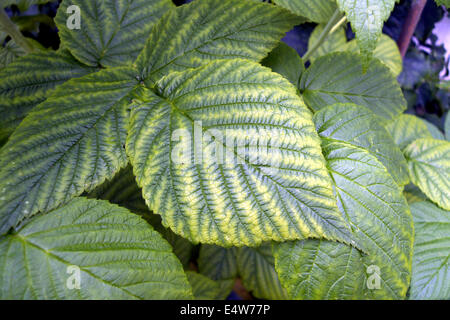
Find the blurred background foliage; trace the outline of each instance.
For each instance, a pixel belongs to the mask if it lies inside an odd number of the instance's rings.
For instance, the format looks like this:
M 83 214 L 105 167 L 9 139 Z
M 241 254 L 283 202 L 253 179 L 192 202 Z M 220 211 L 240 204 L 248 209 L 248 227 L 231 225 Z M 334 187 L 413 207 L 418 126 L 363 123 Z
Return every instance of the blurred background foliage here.
M 448 81 L 450 79 L 448 54 L 440 38 L 443 32 L 448 34 L 450 30 L 450 13 L 442 6 L 437 6 L 434 1 L 427 1 L 427 3 L 408 50 L 403 62 L 403 71 L 398 78 L 408 103 L 407 113 L 412 113 L 426 120 L 443 131 L 445 117 L 449 110 L 449 99 L 450 91 Z M 3 0 L 8 4 L 15 3 L 5 9 L 10 18 L 17 24 L 24 35 L 35 40 L 45 48 L 58 49 L 59 45 L 59 39 L 53 19 L 61 0 L 37 5 L 27 6 L 27 0 Z M 401 0 L 396 6 L 391 16 L 384 26 L 383 32 L 397 41 L 411 6 L 411 0 Z M 282 40 L 295 49 L 300 55 L 304 55 L 308 47 L 308 39 L 315 27 L 316 23 L 304 23 L 297 26 Z M 3 56 L 1 60 L 9 62 L 24 54 L 23 50 L 9 41 L 9 37 L 0 32 L 0 41 L 3 47 L 0 56 Z M 348 40 L 354 39 L 354 35 L 349 24 L 347 24 L 346 33 Z M 193 0 L 174 0 L 175 4 L 180 5 Z M 436 27 L 438 23 L 442 25 L 440 29 Z

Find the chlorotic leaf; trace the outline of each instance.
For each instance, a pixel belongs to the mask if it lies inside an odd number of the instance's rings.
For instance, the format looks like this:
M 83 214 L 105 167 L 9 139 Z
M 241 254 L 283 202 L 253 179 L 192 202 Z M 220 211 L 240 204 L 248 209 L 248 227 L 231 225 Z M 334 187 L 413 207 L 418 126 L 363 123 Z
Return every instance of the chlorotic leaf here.
M 444 209 L 450 210 L 450 142 L 444 140 L 440 140 L 427 138 L 423 138 L 414 141 L 406 147 L 404 153 L 407 160 L 411 179 L 413 183 L 419 187 L 430 199 Z
M 123 67 L 115 69 L 110 69 L 68 81 L 53 92 L 52 96 L 32 111 L 24 120 L 0 152 L 0 233 L 4 233 L 23 219 L 40 211 L 45 212 L 67 201 L 83 192 L 91 190 L 113 176 L 120 168 L 125 167 L 128 161 L 124 150 L 127 121 L 127 107 L 131 100 L 127 96 L 137 84 L 134 70 Z
M 397 76 L 401 73 L 403 66 L 403 61 L 398 47 L 396 43 L 393 39 L 386 35 L 382 34 L 379 40 L 373 53 L 373 57 L 378 59 L 389 68 L 394 75 Z M 357 43 L 357 40 L 353 40 L 347 43 L 347 50 L 352 52 L 361 53 Z
M 2 115 L 0 118 L 0 140 L 6 139 L 14 130 L 30 110 L 45 100 L 56 86 L 72 78 L 76 78 L 93 72 L 97 70 L 96 68 L 88 67 L 82 64 L 75 59 L 66 51 L 41 51 L 29 54 L 16 60 L 0 71 L 0 112 Z
M 345 12 L 348 20 L 351 24 L 352 28 L 355 33 L 360 49 L 360 51 L 364 58 L 363 63 L 364 68 L 368 66 L 368 62 L 371 57 L 374 50 L 381 35 L 384 22 L 389 18 L 390 14 L 394 7 L 396 0 L 368 0 L 364 1 L 354 0 L 337 0 L 337 3 L 340 9 Z
M 364 149 L 346 143 L 323 140 L 323 149 L 327 164 L 334 183 L 339 208 L 351 225 L 357 239 L 367 251 L 367 255 L 338 243 L 310 240 L 280 243 L 274 246 L 275 264 L 281 282 L 286 288 L 291 298 L 303 299 L 404 299 L 409 286 L 413 236 L 412 218 L 400 187 L 395 182 L 386 169 L 376 158 Z
M 240 277 L 244 286 L 247 290 L 251 291 L 254 296 L 261 299 L 269 299 L 276 300 L 288 298 L 286 290 L 281 285 L 275 270 L 274 259 L 272 253 L 271 243 L 265 243 L 258 247 L 225 248 L 213 245 L 202 245 L 200 249 L 199 258 L 198 262 L 200 273 L 214 280 L 225 280 L 234 279 Z
M 192 271 L 186 272 L 189 281 L 192 287 L 193 294 L 196 300 L 222 300 L 226 299 L 231 292 L 234 284 L 234 280 L 224 280 L 214 281 L 203 275 Z
M 416 236 L 415 240 L 413 260 L 410 299 L 416 300 L 433 299 L 450 299 L 450 286 L 448 285 L 450 276 L 450 212 L 440 208 L 428 201 L 411 204 L 411 209 L 413 216 Z
M 96 66 L 117 66 L 133 62 L 143 48 L 148 34 L 152 26 L 163 14 L 174 6 L 171 0 L 128 0 L 124 1 L 110 0 L 95 1 L 89 0 L 64 0 L 59 7 L 55 20 L 63 46 L 70 50 L 72 54 L 87 65 Z M 79 27 L 74 22 L 74 26 L 70 25 L 71 18 L 75 19 L 76 14 L 80 15 Z M 78 12 L 73 8 L 78 8 Z
M 413 115 L 407 114 L 402 114 L 401 116 L 386 125 L 386 129 L 387 129 L 397 145 L 402 151 L 411 143 L 415 140 L 422 138 L 432 138 L 431 134 L 428 129 L 425 123 L 419 118 Z
M 275 240 L 302 239 L 311 237 L 332 239 L 348 243 L 352 241 L 349 229 L 336 207 L 329 178 L 320 149 L 320 142 L 313 124 L 311 114 L 298 96 L 295 89 L 287 80 L 256 63 L 247 60 L 236 59 L 217 61 L 196 69 L 172 73 L 156 84 L 157 95 L 146 88 L 136 91 L 130 119 L 130 126 L 126 149 L 139 184 L 143 189 L 143 195 L 150 209 L 162 216 L 163 224 L 190 241 L 229 246 L 257 245 L 264 241 Z
M 274 0 L 273 2 L 278 5 L 288 9 L 295 14 L 306 18 L 310 21 L 320 23 L 326 23 L 331 17 L 337 8 L 335 0 L 317 0 L 313 1 L 307 0 Z
M 168 243 L 143 220 L 127 210 L 103 201 L 75 198 L 66 205 L 48 213 L 34 218 L 16 232 L 0 238 L 0 299 L 181 299 L 191 298 L 191 290 L 181 265 L 173 254 Z
M 364 107 L 351 104 L 336 104 L 319 110 L 314 116 L 314 121 L 320 137 L 329 141 L 339 141 L 348 143 L 365 149 L 377 158 L 387 169 L 396 182 L 400 185 L 404 185 L 409 182 L 408 169 L 406 161 L 401 151 L 397 146 L 385 128 L 381 126 L 378 122 L 374 120 L 375 116 L 372 111 Z
M 317 58 L 332 52 L 345 51 L 347 47 L 347 39 L 344 27 L 340 27 L 332 33 L 328 35 L 328 36 L 324 41 L 317 49 L 317 50 L 312 53 L 309 59 L 312 62 Z M 318 24 L 314 29 L 308 41 L 308 48 L 311 48 L 313 44 L 317 41 L 325 26 L 324 24 Z
M 269 4 L 245 0 L 202 0 L 178 7 L 165 15 L 152 29 L 146 46 L 136 62 L 138 69 L 142 71 L 142 77 L 148 82 L 156 81 L 172 71 L 179 71 L 203 65 L 211 60 L 224 59 L 244 58 L 259 61 L 265 57 L 272 49 L 276 47 L 280 38 L 296 24 L 297 17 L 285 10 Z
M 292 83 L 296 87 L 298 87 L 301 75 L 305 69 L 303 62 L 296 50 L 290 47 L 286 43 L 281 42 L 274 50 L 272 50 L 269 54 L 261 63 L 266 66 L 272 69 L 272 71 L 278 73 L 284 77 Z
M 395 78 L 388 68 L 380 62 L 376 60 L 372 61 L 366 72 L 362 74 L 362 60 L 360 56 L 354 53 L 346 52 L 336 52 L 321 57 L 315 60 L 313 64 L 302 75 L 300 86 L 300 90 L 306 103 L 312 110 L 317 111 L 322 108 L 337 103 L 344 103 L 351 102 L 368 108 L 383 119 L 391 120 L 402 114 L 406 107 L 406 103 L 399 85 Z

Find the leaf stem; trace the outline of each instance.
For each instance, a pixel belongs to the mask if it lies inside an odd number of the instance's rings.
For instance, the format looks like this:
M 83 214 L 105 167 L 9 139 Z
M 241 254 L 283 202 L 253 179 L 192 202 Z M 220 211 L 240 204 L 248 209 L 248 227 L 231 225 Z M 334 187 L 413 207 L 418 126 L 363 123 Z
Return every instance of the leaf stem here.
M 308 61 L 310 57 L 323 43 L 329 34 L 333 33 L 335 31 L 346 21 L 346 16 L 342 17 L 342 15 L 339 9 L 337 9 L 332 16 L 321 33 L 316 41 L 308 50 L 303 57 L 304 62 Z
M 22 34 L 18 28 L 10 19 L 4 10 L 0 8 L 0 29 L 4 30 L 12 39 L 15 43 L 21 47 L 28 53 L 33 51 L 33 47 L 32 46 L 28 41 Z

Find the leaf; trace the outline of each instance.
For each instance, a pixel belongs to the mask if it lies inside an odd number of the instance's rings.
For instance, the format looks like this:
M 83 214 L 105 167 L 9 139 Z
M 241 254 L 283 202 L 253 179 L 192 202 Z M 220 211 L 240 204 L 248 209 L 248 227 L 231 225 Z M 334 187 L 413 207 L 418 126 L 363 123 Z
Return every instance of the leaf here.
M 157 95 L 145 88 L 137 92 L 130 117 L 130 126 L 126 149 L 139 184 L 143 189 L 143 196 L 151 210 L 162 216 L 163 224 L 190 241 L 229 246 L 257 245 L 264 241 L 323 237 L 350 243 L 349 229 L 336 209 L 329 178 L 320 149 L 320 144 L 309 112 L 297 95 L 294 87 L 279 75 L 248 60 L 237 59 L 217 61 L 196 69 L 172 73 L 156 84 Z
M 142 190 L 137 186 L 133 173 L 132 168 L 129 164 L 126 168 L 122 169 L 110 180 L 106 181 L 88 194 L 88 198 L 95 198 L 107 200 L 112 203 L 114 203 L 124 207 L 135 213 L 140 215 L 148 222 L 167 240 L 172 247 L 174 252 L 185 268 L 187 268 L 192 257 L 193 245 L 187 240 L 175 234 L 169 229 L 162 226 L 160 216 L 156 215 L 149 211 L 142 196 Z
M 244 0 L 205 0 L 193 2 L 170 11 L 152 28 L 147 44 L 136 62 L 138 70 L 142 72 L 142 78 L 151 85 L 165 75 L 173 71 L 179 71 L 204 65 L 213 60 L 243 58 L 260 61 L 274 48 L 278 45 L 278 41 L 296 24 L 297 17 L 285 10 L 266 3 Z
M 429 201 L 413 203 L 411 209 L 414 218 L 415 232 L 416 236 L 415 240 L 412 270 L 411 288 L 410 299 L 416 300 L 433 299 L 442 299 L 446 300 L 450 299 L 450 286 L 448 285 L 450 276 L 450 212 L 440 209 Z
M 432 138 L 440 140 L 445 140 L 445 136 L 444 135 L 437 126 L 430 122 L 424 119 L 420 119 L 421 121 L 425 123 L 426 126 L 432 137 Z
M 448 8 L 450 8 L 450 0 L 435 0 L 436 4 L 439 5 L 443 5 Z
M 280 300 L 284 300 L 288 299 L 287 292 L 280 284 L 277 273 L 275 270 L 275 265 L 274 258 L 272 254 L 272 247 L 270 243 L 266 243 L 256 248 L 243 247 L 238 249 L 237 254 L 237 260 L 240 277 L 241 277 L 245 288 L 252 292 L 255 297 L 263 299 Z
M 269 54 L 261 63 L 263 65 L 268 67 L 272 69 L 272 71 L 278 73 L 284 77 L 292 83 L 297 88 L 302 73 L 305 69 L 303 62 L 301 58 L 296 51 L 296 50 L 290 47 L 286 43 L 281 42 L 274 50 L 272 50 Z
M 191 271 L 186 272 L 189 281 L 192 287 L 193 293 L 196 300 L 225 300 L 231 292 L 234 282 L 233 280 L 216 281 L 212 280 L 205 276 L 201 274 Z
M 49 96 L 51 91 L 58 85 L 72 78 L 76 78 L 96 71 L 98 69 L 85 66 L 76 60 L 66 51 L 41 51 L 29 54 L 16 60 L 0 71 L 0 112 L 2 115 L 0 118 L 0 140 L 5 139 L 12 133 L 29 111 L 42 102 Z
M 413 233 L 412 219 L 406 202 L 399 187 L 388 173 L 383 165 L 372 155 L 364 149 L 341 142 L 334 142 L 324 139 L 322 146 L 329 170 L 334 182 L 336 196 L 340 210 L 351 225 L 356 238 L 369 254 L 362 254 L 350 247 L 334 242 L 309 240 L 281 243 L 274 246 L 275 266 L 281 282 L 286 288 L 291 298 L 300 299 L 397 299 L 404 298 L 409 287 Z M 376 270 L 380 281 L 380 287 L 372 291 L 367 285 L 373 275 Z
M 345 12 L 355 34 L 358 42 L 363 59 L 362 64 L 364 68 L 369 67 L 369 61 L 381 35 L 384 22 L 389 18 L 390 14 L 394 7 L 396 0 L 369 0 L 365 1 L 353 0 L 337 0 L 337 3 L 340 10 Z
M 409 204 L 422 201 L 427 200 L 426 196 L 418 187 L 413 184 L 408 184 L 410 185 L 406 185 L 404 191 L 404 195 Z
M 40 211 L 45 212 L 52 209 L 85 191 L 89 192 L 119 171 L 128 161 L 124 150 L 126 132 L 127 108 L 130 100 L 127 96 L 138 83 L 134 77 L 135 71 L 128 68 L 118 68 L 102 71 L 76 79 L 70 80 L 55 90 L 50 98 L 33 110 L 24 120 L 0 152 L 0 235 L 15 226 L 23 219 Z
M 235 279 L 238 275 L 238 267 L 237 262 L 236 255 L 238 248 L 234 247 L 229 248 L 225 248 L 213 245 L 202 245 L 200 249 L 198 261 L 199 272 L 204 275 L 214 280 L 222 280 Z
M 194 245 L 188 240 L 176 234 L 170 229 L 166 228 L 162 225 L 160 216 L 151 213 L 150 220 L 148 218 L 148 214 L 144 215 L 144 218 L 148 219 L 149 222 L 169 243 L 172 246 L 174 254 L 176 255 L 186 270 L 188 268 L 192 258 L 194 249 Z
M 381 126 L 378 122 L 374 120 L 375 116 L 373 112 L 364 107 L 351 104 L 336 104 L 325 108 L 323 108 L 314 115 L 314 121 L 316 125 L 316 129 L 322 140 L 346 142 L 354 146 L 360 147 L 367 150 L 379 160 L 399 185 L 406 185 L 409 181 L 408 170 L 406 161 L 402 153 L 393 140 L 385 128 Z
M 419 118 L 413 115 L 407 114 L 403 114 L 393 121 L 388 123 L 386 127 L 398 147 L 403 150 L 411 143 L 415 140 L 422 138 L 432 138 L 431 134 L 428 129 L 425 123 Z
M 361 73 L 363 61 L 359 55 L 347 52 L 338 52 L 329 54 L 319 58 L 303 73 L 300 83 L 300 90 L 307 105 L 315 111 L 327 106 L 337 103 L 346 103 L 351 102 L 368 108 L 383 119 L 391 120 L 402 114 L 406 107 L 406 102 L 398 83 L 387 67 L 377 60 L 373 60 L 365 74 Z
M 381 34 L 380 38 L 373 53 L 373 57 L 378 59 L 389 68 L 394 75 L 397 76 L 402 72 L 403 64 L 402 58 L 398 47 L 395 41 L 391 38 L 385 34 Z M 361 53 L 357 43 L 357 40 L 353 40 L 347 43 L 347 50 L 356 53 Z
M 366 271 L 363 264 L 361 255 L 357 249 L 343 244 L 321 240 L 307 240 L 305 241 L 291 241 L 275 246 L 274 254 L 276 263 L 276 269 L 279 275 L 281 281 L 286 287 L 289 294 L 289 298 L 313 300 L 322 299 L 330 300 L 339 299 L 362 299 L 366 298 L 364 292 L 366 277 Z
M 287 299 L 287 293 L 281 285 L 274 267 L 274 260 L 270 243 L 265 243 L 260 246 L 255 248 L 246 247 L 238 248 L 234 247 L 228 248 L 224 248 L 213 245 L 202 245 L 200 249 L 198 264 L 200 272 L 211 279 L 218 280 L 226 280 L 233 279 L 240 277 L 246 289 L 252 292 L 255 297 L 262 299 L 271 299 L 276 300 L 283 299 Z
M 113 176 L 113 178 L 107 180 L 86 195 L 89 198 L 107 200 L 112 203 L 122 206 L 139 215 L 144 216 L 151 213 L 145 203 L 145 201 L 142 197 L 142 190 L 138 187 L 133 174 L 132 167 L 128 165 Z
M 416 185 L 434 202 L 444 209 L 450 210 L 450 142 L 444 140 L 440 140 L 427 138 L 422 138 L 415 141 L 408 145 L 404 151 L 405 156 L 408 162 L 409 171 L 412 182 Z
M 309 60 L 312 62 L 317 58 L 332 52 L 345 51 L 347 46 L 347 39 L 344 27 L 340 27 L 332 33 L 327 36 L 324 41 L 317 49 L 317 50 L 312 53 Z M 308 41 L 308 48 L 311 48 L 316 41 L 317 41 L 325 26 L 324 24 L 318 24 L 314 29 Z
M 335 0 L 317 0 L 313 1 L 303 0 L 274 0 L 273 2 L 278 5 L 288 9 L 297 15 L 305 17 L 310 21 L 318 23 L 326 23 L 331 17 L 337 8 Z
M 123 65 L 133 62 L 141 51 L 152 26 L 165 12 L 174 7 L 170 0 L 127 0 L 123 1 L 111 0 L 94 1 L 90 0 L 64 0 L 59 8 L 55 20 L 63 46 L 71 51 L 76 58 L 90 66 L 114 66 Z M 78 6 L 80 11 L 80 29 L 68 29 L 68 19 L 75 13 L 67 9 L 74 5 Z
M 4 46 L 1 46 L 2 43 L 3 45 L 3 41 L 0 43 L 0 69 L 2 69 L 14 61 L 18 58 L 26 54 L 25 50 L 21 47 L 16 44 L 13 40 L 9 40 Z
M 75 198 L 65 206 L 35 218 L 15 233 L 0 237 L 0 299 L 7 299 L 183 299 L 191 298 L 190 287 L 180 264 L 171 251 L 170 247 L 162 237 L 140 218 L 127 210 L 103 201 Z M 75 275 L 73 268 L 78 268 L 80 277 L 80 289 L 70 289 L 69 284 Z

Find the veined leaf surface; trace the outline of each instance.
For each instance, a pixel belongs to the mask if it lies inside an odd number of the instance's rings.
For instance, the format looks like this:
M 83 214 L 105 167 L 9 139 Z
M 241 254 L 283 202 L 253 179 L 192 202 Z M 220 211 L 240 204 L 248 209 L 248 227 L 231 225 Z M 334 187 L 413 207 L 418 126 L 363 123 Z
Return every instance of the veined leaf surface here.
M 404 151 L 405 156 L 408 162 L 409 171 L 412 182 L 416 185 L 434 202 L 444 209 L 450 210 L 450 142 L 443 140 L 439 140 L 427 138 L 422 138 L 415 141 L 408 145 Z
M 449 284 L 450 278 L 450 212 L 440 208 L 428 201 L 414 203 L 410 206 L 414 220 L 416 238 L 415 238 L 411 285 L 410 299 L 450 299 L 450 288 Z
M 370 110 L 365 107 L 352 104 L 336 104 L 319 110 L 314 116 L 317 131 L 322 140 L 333 141 L 341 141 L 365 149 L 375 156 L 387 169 L 396 182 L 400 185 L 406 185 L 409 181 L 408 170 L 406 161 L 402 153 L 393 140 L 385 128 L 378 123 L 375 119 L 375 114 Z
M 55 21 L 58 28 L 63 47 L 68 48 L 75 57 L 88 65 L 95 66 L 117 66 L 133 62 L 144 47 L 145 41 L 152 26 L 165 12 L 174 7 L 171 0 L 103 0 L 99 1 L 85 0 L 64 0 L 59 7 Z M 67 25 L 69 17 L 73 15 L 74 11 L 67 10 L 75 5 L 79 8 L 80 20 L 80 29 L 70 29 Z
M 297 51 L 286 44 L 281 42 L 274 50 L 272 50 L 269 54 L 261 63 L 266 66 L 272 69 L 272 71 L 278 73 L 284 77 L 292 83 L 296 87 L 298 87 L 301 75 L 305 69 L 303 62 Z
M 89 67 L 77 61 L 71 54 L 63 50 L 57 52 L 51 51 L 43 51 L 32 53 L 18 59 L 0 71 L 0 112 L 2 115 L 0 118 L 0 140 L 5 140 L 14 130 L 28 113 L 33 108 L 42 102 L 49 96 L 51 91 L 57 86 L 72 78 L 76 78 L 96 71 L 96 68 Z
M 277 45 L 280 38 L 296 24 L 298 18 L 284 9 L 268 4 L 245 0 L 202 0 L 178 7 L 165 15 L 152 29 L 146 46 L 136 62 L 138 70 L 142 71 L 142 77 L 152 83 L 172 71 L 180 71 L 189 68 L 198 67 L 212 60 L 242 58 L 260 61 Z
M 225 248 L 213 245 L 202 245 L 200 251 L 198 263 L 200 272 L 210 278 L 217 280 L 223 280 L 234 279 L 238 277 L 242 279 L 243 285 L 256 297 L 262 299 L 288 299 L 286 290 L 281 285 L 275 270 L 274 259 L 272 254 L 271 243 L 265 243 L 260 246 L 255 248 L 245 247 L 239 248 L 233 247 L 229 248 Z
M 364 58 L 363 63 L 364 67 L 368 66 L 369 61 L 381 35 L 384 22 L 389 18 L 390 14 L 394 7 L 396 0 L 368 0 L 364 1 L 356 0 L 337 0 L 337 3 L 340 9 L 345 12 L 348 20 L 351 24 L 352 28 L 356 34 L 356 38 L 360 47 L 360 51 Z
M 126 132 L 127 107 L 131 100 L 127 96 L 136 85 L 135 70 L 122 67 L 115 69 L 105 70 L 70 81 L 57 88 L 49 98 L 30 113 L 0 151 L 0 233 L 6 232 L 9 228 L 17 225 L 19 221 L 40 211 L 45 212 L 65 202 L 85 191 L 89 191 L 111 177 L 128 163 L 124 148 Z
M 223 280 L 215 281 L 201 274 L 191 271 L 186 272 L 189 282 L 192 287 L 193 294 L 196 300 L 225 300 L 232 290 L 234 284 L 234 280 Z
M 422 138 L 433 138 L 427 127 L 425 123 L 419 118 L 413 115 L 407 114 L 402 114 L 401 116 L 386 125 L 386 128 L 396 143 L 402 151 L 411 143 L 415 140 Z
M 0 299 L 187 299 L 191 298 L 191 290 L 181 265 L 172 252 L 170 245 L 142 219 L 127 210 L 103 201 L 75 198 L 63 207 L 32 219 L 15 233 L 0 237 Z M 72 282 L 69 276 L 81 276 Z M 79 290 L 67 284 L 76 285 L 78 279 Z
M 16 44 L 13 40 L 9 40 L 3 47 L 3 41 L 1 42 L 0 49 L 0 70 L 4 68 L 18 58 L 26 54 L 26 51 L 21 47 Z M 0 37 L 0 42 L 1 40 L 1 35 Z
M 314 129 L 311 114 L 296 93 L 295 89 L 288 81 L 258 64 L 247 60 L 236 59 L 212 62 L 204 67 L 168 75 L 156 84 L 157 94 L 145 88 L 137 91 L 130 119 L 130 126 L 126 149 L 139 184 L 143 189 L 143 195 L 150 209 L 162 216 L 163 224 L 170 227 L 174 232 L 192 241 L 227 246 L 254 246 L 269 240 L 302 239 L 312 237 L 351 242 L 350 232 L 344 220 L 338 212 L 332 192 L 331 183 L 320 148 L 320 141 Z
M 373 60 L 365 73 L 362 72 L 362 60 L 360 55 L 348 52 L 336 52 L 321 57 L 315 60 L 313 64 L 302 75 L 300 86 L 300 90 L 307 105 L 315 111 L 327 106 L 337 103 L 346 103 L 351 102 L 368 108 L 383 119 L 390 120 L 394 119 L 401 114 L 406 108 L 406 102 L 400 87 L 394 76 L 387 67 L 377 60 Z
M 394 40 L 385 34 L 381 34 L 375 49 L 373 52 L 373 57 L 377 58 L 391 70 L 396 77 L 401 73 L 403 66 L 403 62 L 398 46 Z M 357 40 L 353 40 L 347 43 L 347 50 L 352 51 L 357 53 L 361 53 L 357 43 Z
M 334 12 L 337 8 L 335 0 L 317 0 L 313 1 L 307 0 L 274 0 L 273 2 L 278 5 L 286 8 L 297 15 L 307 18 L 310 21 L 320 23 L 326 23 L 330 19 Z
M 238 275 L 238 266 L 236 256 L 238 248 L 234 247 L 229 248 L 225 248 L 213 245 L 202 245 L 200 249 L 198 261 L 199 272 L 210 278 L 214 280 L 218 280 L 235 279 Z
M 372 154 L 361 148 L 346 143 L 329 141 L 325 139 L 322 145 L 327 164 L 333 180 L 339 209 L 351 225 L 354 233 L 368 254 L 362 254 L 352 248 L 342 244 L 325 241 L 308 240 L 282 243 L 274 245 L 275 265 L 281 282 L 286 288 L 291 298 L 304 299 L 400 299 L 405 297 L 409 284 L 410 278 L 413 232 L 412 218 L 407 204 L 399 187 L 384 167 Z M 366 286 L 375 272 L 380 282 L 377 288 Z M 323 276 L 326 269 L 327 276 Z

